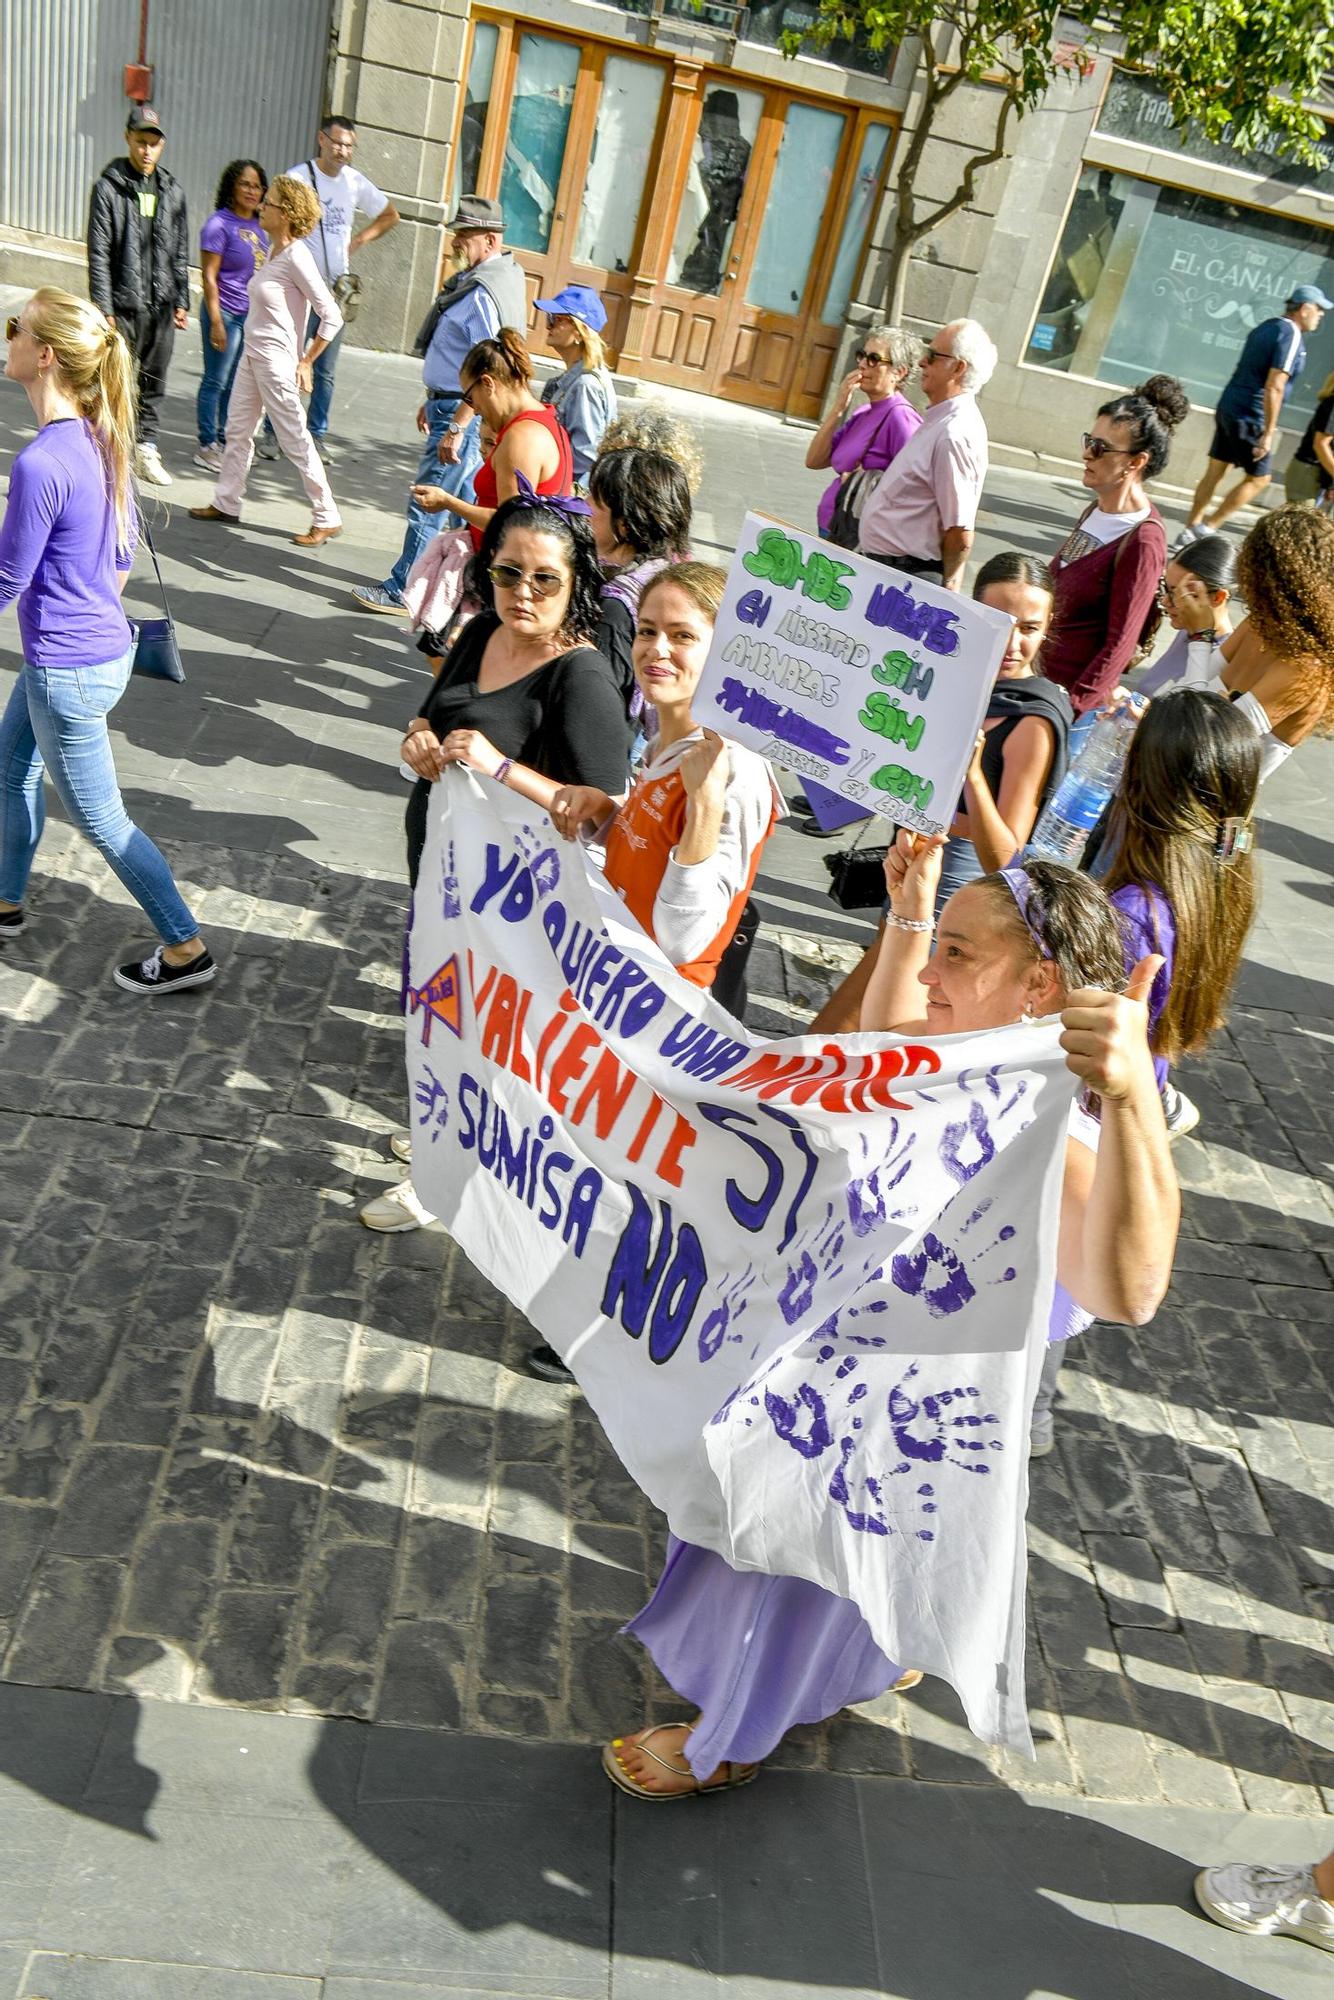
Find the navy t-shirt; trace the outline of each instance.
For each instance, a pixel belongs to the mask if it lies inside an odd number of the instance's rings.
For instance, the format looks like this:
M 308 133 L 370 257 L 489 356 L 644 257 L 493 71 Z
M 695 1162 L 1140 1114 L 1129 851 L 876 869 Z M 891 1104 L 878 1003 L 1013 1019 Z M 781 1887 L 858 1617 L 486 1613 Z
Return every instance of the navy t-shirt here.
M 1318 403 L 1313 417 L 1294 454 L 1298 462 L 1318 466 L 1320 491 L 1328 491 L 1332 483 L 1329 475 L 1320 463 L 1314 448 L 1315 435 L 1334 435 L 1334 393 L 1322 398 Z
M 1283 398 L 1289 395 L 1305 364 L 1306 352 L 1300 330 L 1290 318 L 1280 316 L 1266 320 L 1252 330 L 1244 343 L 1238 363 L 1219 400 L 1217 415 L 1234 423 L 1243 420 L 1263 421 L 1264 413 L 1264 388 L 1270 372 L 1277 368 L 1288 375 Z

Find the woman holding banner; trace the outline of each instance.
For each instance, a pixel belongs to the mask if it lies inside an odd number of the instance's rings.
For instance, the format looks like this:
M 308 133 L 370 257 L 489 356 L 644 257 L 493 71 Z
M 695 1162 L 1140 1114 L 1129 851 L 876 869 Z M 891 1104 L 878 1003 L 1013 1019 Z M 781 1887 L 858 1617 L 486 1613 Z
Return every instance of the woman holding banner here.
M 1136 965 L 1124 995 L 1120 933 L 1111 906 L 1090 879 L 1052 862 L 990 874 L 960 890 L 945 907 L 935 954 L 929 957 L 941 844 L 901 833 L 885 864 L 892 908 L 861 1018 L 867 1031 L 941 1035 L 976 1031 L 1061 1012 L 1067 1065 L 1100 1102 L 1100 1115 L 1074 1110 L 1067 1150 L 1049 1338 L 1063 1339 L 1096 1316 L 1134 1325 L 1147 1323 L 1168 1288 L 1180 1204 L 1146 1036 L 1146 999 L 1162 960 L 1152 955 Z M 608 1743 L 601 1761 L 614 1784 L 634 1797 L 661 1800 L 744 1785 L 790 1726 L 813 1722 L 912 1680 L 878 1649 L 856 1604 L 801 1579 L 733 1569 L 717 1554 L 674 1540 L 654 1598 L 630 1625 L 671 1685 L 700 1709 L 695 1723 L 657 1726 Z
M 629 738 L 624 704 L 607 662 L 589 641 L 600 614 L 601 575 L 587 518 L 587 501 L 539 496 L 529 489 L 502 503 L 489 518 L 466 578 L 466 589 L 483 607 L 458 637 L 401 745 L 400 758 L 417 777 L 406 813 L 409 876 L 414 888 L 425 838 L 432 786 L 448 763 L 464 763 L 501 783 L 513 782 L 522 758 L 554 792 L 557 784 L 584 784 L 619 793 L 627 783 Z M 359 1211 L 363 1224 L 384 1233 L 406 1232 L 434 1219 L 417 1198 L 409 1176 Z M 406 1158 L 407 1134 L 396 1135 L 395 1152 Z

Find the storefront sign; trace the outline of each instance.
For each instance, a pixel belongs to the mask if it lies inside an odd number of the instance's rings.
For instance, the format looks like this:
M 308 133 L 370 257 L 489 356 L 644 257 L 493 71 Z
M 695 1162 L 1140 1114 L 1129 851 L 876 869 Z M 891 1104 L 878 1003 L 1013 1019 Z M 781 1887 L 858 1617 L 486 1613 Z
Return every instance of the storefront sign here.
M 940 833 L 950 825 L 1011 627 L 1005 614 L 751 513 L 743 522 L 705 673 L 694 705 L 696 716 L 783 766 L 830 788 L 870 812 L 923 833 Z
M 887 1656 L 950 1680 L 979 1736 L 1028 1747 L 1023 1657 L 1028 1428 L 1053 1294 L 1059 1197 L 1073 1079 L 1060 1052 L 1058 1019 L 954 1037 L 868 1035 L 759 1041 L 671 968 L 579 848 L 517 795 L 453 766 L 435 788 L 409 939 L 405 1016 L 416 1189 L 464 1254 L 568 1361 L 621 1459 L 678 1536 L 719 1553 L 736 1567 L 803 1578 L 856 1603 Z

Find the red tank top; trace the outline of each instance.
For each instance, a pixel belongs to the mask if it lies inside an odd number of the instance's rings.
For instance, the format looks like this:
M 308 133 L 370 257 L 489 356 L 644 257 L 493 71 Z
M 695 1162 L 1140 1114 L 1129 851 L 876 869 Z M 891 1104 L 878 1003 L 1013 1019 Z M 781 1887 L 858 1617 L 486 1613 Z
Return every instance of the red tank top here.
M 672 852 L 682 836 L 689 799 L 678 769 L 661 776 L 642 775 L 624 806 L 619 809 L 606 839 L 604 874 L 644 930 L 652 937 L 655 902 Z M 683 977 L 702 988 L 712 987 L 723 953 L 733 937 L 757 873 L 766 836 L 757 842 L 746 881 L 731 902 L 720 930 L 696 958 L 676 967 Z
M 536 489 L 539 494 L 558 496 L 573 492 L 574 466 L 570 438 L 551 407 L 545 405 L 531 410 L 521 411 L 497 432 L 495 444 L 497 450 L 502 439 L 515 424 L 525 421 L 537 422 L 550 432 L 558 448 L 558 462 L 555 472 L 538 484 Z M 474 498 L 477 505 L 494 510 L 498 503 L 497 479 L 493 455 L 484 461 L 474 476 Z M 483 532 L 475 527 L 470 529 L 474 548 L 480 547 Z

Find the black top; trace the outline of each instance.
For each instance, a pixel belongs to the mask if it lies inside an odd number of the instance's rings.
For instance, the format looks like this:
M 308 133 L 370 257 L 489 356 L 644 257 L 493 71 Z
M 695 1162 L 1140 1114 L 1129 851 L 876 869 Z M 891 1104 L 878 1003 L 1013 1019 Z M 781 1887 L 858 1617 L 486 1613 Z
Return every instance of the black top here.
M 1073 709 L 1066 689 L 1037 675 L 997 680 L 989 699 L 986 719 L 997 724 L 985 732 L 982 756 L 982 771 L 994 799 L 999 800 L 1003 777 L 1005 744 L 1019 722 L 1031 716 L 1048 723 L 1054 738 L 1053 756 L 1038 802 L 1039 815 L 1063 778 L 1068 764 L 1068 735 L 1073 722 Z M 967 813 L 966 793 L 960 797 L 959 812 Z
M 1317 466 L 1319 474 L 1319 484 L 1321 491 L 1329 491 L 1332 481 L 1317 457 L 1314 447 L 1315 435 L 1334 435 L 1334 394 L 1320 399 L 1313 416 L 1294 454 L 1295 459 L 1299 462 Z
M 614 795 L 625 789 L 630 743 L 624 702 L 607 661 L 592 645 L 577 646 L 516 682 L 491 691 L 478 691 L 477 678 L 485 648 L 500 622 L 494 613 L 481 613 L 466 626 L 446 658 L 421 712 L 441 741 L 453 729 L 476 728 L 504 755 L 564 784 L 590 784 Z M 418 779 L 409 800 L 406 821 L 410 880 L 415 884 L 425 833 L 430 783 Z
M 609 663 L 627 711 L 637 685 L 633 668 L 632 650 L 636 626 L 634 615 L 628 606 L 618 598 L 604 594 L 601 601 L 601 616 L 596 638 L 597 647 Z

